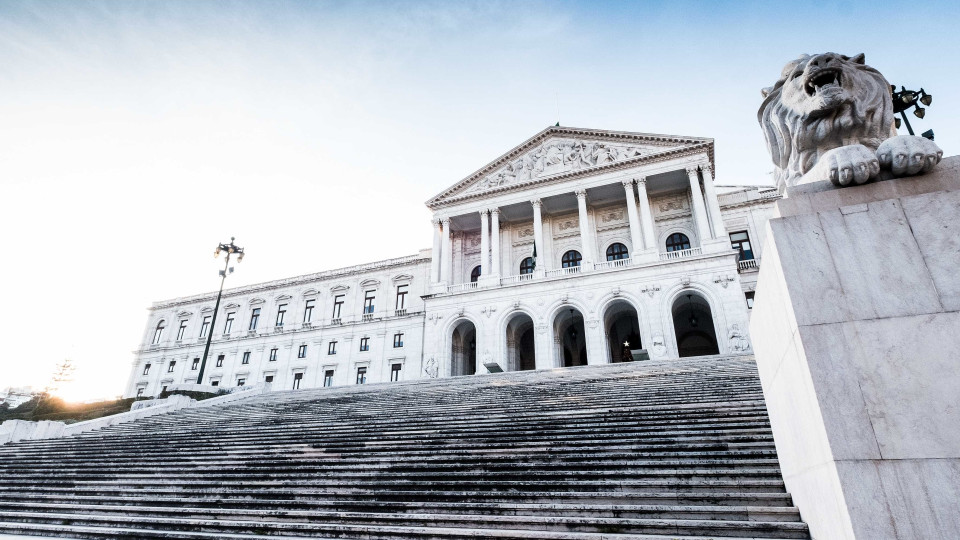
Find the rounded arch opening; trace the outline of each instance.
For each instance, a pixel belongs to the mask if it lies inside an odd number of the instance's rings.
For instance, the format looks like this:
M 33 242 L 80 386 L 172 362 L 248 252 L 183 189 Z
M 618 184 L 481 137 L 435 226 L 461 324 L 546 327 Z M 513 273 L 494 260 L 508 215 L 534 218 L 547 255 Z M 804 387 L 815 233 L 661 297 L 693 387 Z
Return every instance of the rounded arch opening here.
M 476 371 L 476 327 L 472 321 L 465 319 L 456 324 L 452 332 L 451 343 L 451 376 L 473 375 Z
M 719 349 L 712 312 L 709 304 L 703 296 L 693 291 L 685 291 L 680 293 L 674 301 L 672 308 L 672 314 L 679 357 L 687 357 L 719 354 Z
M 613 302 L 608 305 L 604 313 L 604 329 L 607 342 L 607 352 L 610 363 L 626 362 L 638 360 L 637 356 L 640 350 L 644 348 L 640 333 L 639 314 L 635 307 L 630 302 L 621 299 Z
M 615 242 L 608 246 L 605 253 L 607 261 L 615 261 L 625 259 L 629 257 L 629 252 L 625 244 L 619 242 Z
M 507 322 L 505 335 L 507 352 L 506 359 L 506 371 L 536 370 L 535 341 L 534 322 L 531 316 L 523 312 L 517 312 Z
M 554 319 L 554 344 L 556 348 L 556 357 L 561 367 L 568 367 L 583 366 L 588 364 L 584 320 L 582 313 L 576 308 L 570 307 L 559 311 Z
M 685 234 L 679 232 L 675 232 L 667 237 L 665 244 L 665 248 L 667 252 L 679 251 L 691 249 L 691 245 L 689 237 Z

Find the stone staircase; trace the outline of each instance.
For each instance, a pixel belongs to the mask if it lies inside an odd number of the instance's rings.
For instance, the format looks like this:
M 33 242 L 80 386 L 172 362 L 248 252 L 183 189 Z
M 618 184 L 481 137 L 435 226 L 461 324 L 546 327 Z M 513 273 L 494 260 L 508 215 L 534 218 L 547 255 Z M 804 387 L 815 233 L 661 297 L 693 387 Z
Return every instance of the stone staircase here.
M 649 362 L 269 393 L 221 406 L 187 409 L 66 438 L 18 442 L 0 446 L 0 534 L 109 539 L 315 538 L 381 540 L 552 539 L 583 540 L 629 540 L 731 538 L 810 538 L 783 484 L 754 361 L 742 356 Z

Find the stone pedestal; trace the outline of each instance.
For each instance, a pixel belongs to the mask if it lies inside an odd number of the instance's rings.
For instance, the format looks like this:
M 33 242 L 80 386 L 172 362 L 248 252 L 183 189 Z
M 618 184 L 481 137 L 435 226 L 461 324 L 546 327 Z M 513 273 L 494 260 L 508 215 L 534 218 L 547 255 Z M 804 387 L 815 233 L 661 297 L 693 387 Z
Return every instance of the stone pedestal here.
M 769 222 L 750 329 L 784 479 L 815 539 L 883 539 L 960 538 L 960 157 L 945 160 L 929 175 L 841 189 L 805 185 L 778 203 L 777 216 Z

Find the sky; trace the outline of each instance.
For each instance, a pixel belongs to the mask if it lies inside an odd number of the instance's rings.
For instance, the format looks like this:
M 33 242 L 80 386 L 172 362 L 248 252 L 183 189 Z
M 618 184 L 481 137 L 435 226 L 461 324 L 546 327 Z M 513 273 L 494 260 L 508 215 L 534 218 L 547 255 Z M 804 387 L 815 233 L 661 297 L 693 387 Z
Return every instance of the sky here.
M 894 84 L 925 89 L 935 97 L 925 119 L 912 122 L 917 132 L 932 128 L 945 155 L 958 154 L 960 117 L 960 40 L 955 37 L 960 4 L 872 2 L 457 2 L 321 2 L 0 0 L 0 353 L 0 386 L 46 386 L 57 363 L 69 358 L 76 366 L 74 380 L 59 391 L 71 401 L 118 396 L 124 388 L 151 302 L 216 290 L 221 261 L 213 258 L 214 247 L 234 235 L 247 254 L 227 283 L 237 286 L 415 253 L 433 243 L 426 200 L 549 125 L 710 137 L 715 139 L 717 184 L 764 184 L 773 168 L 756 120 L 761 88 L 774 84 L 784 64 L 804 52 L 861 53 Z

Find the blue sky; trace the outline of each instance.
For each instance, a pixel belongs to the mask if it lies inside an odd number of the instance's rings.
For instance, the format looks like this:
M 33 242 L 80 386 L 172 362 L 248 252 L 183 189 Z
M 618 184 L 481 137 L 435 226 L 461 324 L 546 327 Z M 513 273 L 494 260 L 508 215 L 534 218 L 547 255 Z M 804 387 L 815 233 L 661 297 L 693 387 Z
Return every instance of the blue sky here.
M 756 120 L 761 88 L 773 84 L 785 62 L 804 52 L 861 53 L 893 83 L 925 88 L 935 96 L 925 120 L 913 122 L 918 132 L 933 128 L 946 155 L 957 154 L 960 108 L 956 3 L 927 2 L 899 15 L 900 3 L 652 2 L 26 2 L 0 1 L 0 225 L 5 263 L 0 284 L 7 305 L 0 316 L 0 386 L 44 383 L 56 361 L 69 356 L 80 365 L 73 397 L 119 394 L 151 301 L 211 290 L 216 286 L 215 244 L 234 236 L 250 253 L 229 281 L 238 285 L 408 254 L 430 245 L 429 215 L 422 202 L 555 121 L 570 126 L 715 137 L 718 184 L 764 183 L 772 170 Z

